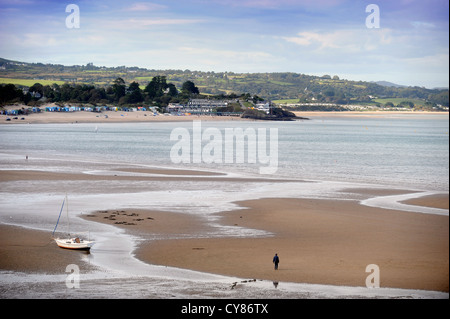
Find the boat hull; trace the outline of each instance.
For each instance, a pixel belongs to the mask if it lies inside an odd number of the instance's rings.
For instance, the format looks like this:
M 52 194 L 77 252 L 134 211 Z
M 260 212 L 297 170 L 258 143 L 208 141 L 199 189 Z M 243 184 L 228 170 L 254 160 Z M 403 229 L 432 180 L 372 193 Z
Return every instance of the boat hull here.
M 90 241 L 80 240 L 76 238 L 65 239 L 61 239 L 57 238 L 59 239 L 55 239 L 56 244 L 61 248 L 67 249 L 78 250 L 90 250 L 93 244 L 93 241 Z

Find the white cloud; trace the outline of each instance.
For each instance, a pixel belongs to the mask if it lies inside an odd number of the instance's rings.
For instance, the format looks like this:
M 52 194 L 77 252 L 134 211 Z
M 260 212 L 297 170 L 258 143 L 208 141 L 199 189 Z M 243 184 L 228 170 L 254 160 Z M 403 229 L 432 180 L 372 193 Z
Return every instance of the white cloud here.
M 130 7 L 125 10 L 128 11 L 153 11 L 165 9 L 168 7 L 163 5 L 153 3 L 143 2 L 139 2 L 137 3 L 133 3 Z
M 392 33 L 390 29 L 386 28 L 382 29 L 338 30 L 330 32 L 320 32 L 306 31 L 298 33 L 296 37 L 282 37 L 285 41 L 320 51 L 332 50 L 340 50 L 348 52 L 354 52 L 371 51 L 376 49 L 380 46 L 392 43 Z
M 412 66 L 417 69 L 422 69 L 426 70 L 427 69 L 435 70 L 448 69 L 449 65 L 449 53 L 443 54 L 445 53 L 441 54 L 429 55 L 428 56 L 409 58 L 403 60 L 410 66 Z
M 55 46 L 60 45 L 60 41 L 59 41 L 53 36 L 47 34 L 31 33 L 26 33 L 25 35 L 24 33 L 23 43 L 28 47 L 40 47 Z
M 124 20 L 119 24 L 122 26 L 126 26 L 131 27 L 129 26 L 142 27 L 156 25 L 176 25 L 193 24 L 198 23 L 203 21 L 204 20 L 190 19 L 180 19 L 160 18 L 152 18 L 148 19 L 132 19 Z
M 33 5 L 34 3 L 34 1 L 30 0 L 2 0 L 2 4 L 7 5 Z
M 91 46 L 94 44 L 96 46 L 109 44 L 113 39 L 111 39 L 101 35 L 84 35 L 76 38 L 70 41 L 72 42 L 76 45 L 87 46 Z
M 153 26 L 160 26 L 183 25 L 191 25 L 199 23 L 206 22 L 204 20 L 196 19 L 172 18 L 165 18 L 156 17 L 152 18 L 129 18 L 117 20 L 100 19 L 91 19 L 85 18 L 83 28 L 94 30 L 98 32 L 110 33 L 113 31 L 117 31 L 138 30 L 143 31 L 147 28 Z M 135 37 L 136 35 L 131 34 L 126 37 L 122 40 L 127 40 L 131 37 Z
M 346 1 L 344 0 L 301 0 L 303 1 L 295 0 L 212 0 L 212 2 L 222 5 L 237 7 L 240 7 L 272 9 L 280 8 L 288 6 L 302 7 L 309 8 L 313 8 L 334 7 Z M 211 0 L 207 1 L 211 2 Z
M 410 23 L 416 28 L 426 28 L 431 29 L 436 27 L 435 24 L 427 22 L 419 21 L 414 21 Z
M 261 71 L 260 64 L 268 66 L 265 70 L 269 68 L 276 58 L 268 53 L 256 51 L 240 51 L 226 50 L 219 48 L 196 47 L 184 46 L 180 47 L 174 46 L 163 48 L 153 48 L 145 50 L 136 50 L 131 54 L 125 50 L 118 50 L 106 52 L 102 54 L 95 54 L 90 58 L 97 65 L 109 65 L 114 66 L 121 65 L 136 65 L 152 69 L 186 69 L 208 71 L 225 71 L 244 72 Z M 108 61 L 114 61 L 113 65 Z

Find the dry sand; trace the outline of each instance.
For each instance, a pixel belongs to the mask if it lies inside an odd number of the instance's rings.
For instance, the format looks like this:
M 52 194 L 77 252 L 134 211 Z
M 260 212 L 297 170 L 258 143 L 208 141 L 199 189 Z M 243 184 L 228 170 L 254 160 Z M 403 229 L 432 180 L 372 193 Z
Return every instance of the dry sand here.
M 13 118 L 17 116 L 5 115 L 0 115 L 0 124 L 36 124 L 59 123 L 119 123 L 142 122 L 178 122 L 198 120 L 205 121 L 250 121 L 239 117 L 224 116 L 192 115 L 183 116 L 161 115 L 153 116 L 153 112 L 143 111 L 130 112 L 118 111 L 107 111 L 99 113 L 79 111 L 77 112 L 44 112 L 26 115 L 17 115 L 18 119 Z M 6 118 L 10 118 L 12 121 L 6 121 Z
M 316 111 L 295 111 L 296 116 L 301 117 L 312 118 L 319 117 L 372 117 L 372 118 L 389 116 L 404 115 L 449 115 L 449 112 L 441 112 L 419 111 L 344 111 L 340 112 L 332 111 L 328 112 Z
M 58 123 L 118 123 L 141 122 L 178 122 L 198 120 L 205 121 L 256 121 L 252 119 L 243 119 L 239 117 L 231 116 L 190 115 L 178 116 L 166 115 L 160 114 L 154 117 L 153 112 L 149 111 L 123 112 L 125 111 L 105 111 L 101 113 L 78 111 L 76 112 L 44 112 L 25 115 L 17 115 L 18 119 L 13 118 L 17 116 L 5 115 L 0 115 L 0 124 L 35 124 Z M 314 112 L 293 112 L 299 117 L 307 118 L 338 117 L 376 117 L 389 116 L 401 114 L 424 115 L 430 114 L 439 115 L 448 115 L 448 112 L 388 111 L 368 111 L 360 112 L 356 111 L 336 112 L 322 112 L 316 111 Z M 6 109 L 19 109 L 22 107 L 27 108 L 27 106 L 21 105 L 5 106 Z M 54 104 L 42 105 L 41 110 L 47 106 L 55 106 Z M 10 117 L 11 121 L 5 119 Z

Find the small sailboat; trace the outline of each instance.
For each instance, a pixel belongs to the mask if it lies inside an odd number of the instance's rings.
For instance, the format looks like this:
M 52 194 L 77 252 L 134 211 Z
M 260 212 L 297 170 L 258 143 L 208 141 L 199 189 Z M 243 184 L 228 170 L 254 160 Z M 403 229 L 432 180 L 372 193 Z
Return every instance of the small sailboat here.
M 72 237 L 70 234 L 70 225 L 68 211 L 67 195 L 65 199 L 64 199 L 58 219 L 52 234 L 52 238 L 54 239 L 56 243 L 59 247 L 67 249 L 82 250 L 90 250 L 95 241 L 85 240 L 79 237 Z M 68 221 L 69 236 L 66 238 L 55 238 L 54 235 L 58 225 L 64 206 L 66 204 L 66 208 Z
M 68 249 L 79 250 L 90 250 L 94 242 L 92 241 L 85 240 L 78 237 L 73 237 L 75 238 L 68 238 L 64 239 L 56 238 L 54 239 L 58 246 L 62 248 Z

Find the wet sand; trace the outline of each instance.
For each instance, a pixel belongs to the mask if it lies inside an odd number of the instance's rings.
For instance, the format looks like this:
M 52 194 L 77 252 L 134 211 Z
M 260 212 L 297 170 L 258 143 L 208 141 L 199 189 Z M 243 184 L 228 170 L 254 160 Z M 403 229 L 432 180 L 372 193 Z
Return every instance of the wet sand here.
M 33 230 L 21 227 L 0 224 L 0 270 L 16 271 L 21 272 L 49 274 L 65 274 L 66 267 L 70 264 L 75 264 L 80 267 L 80 271 L 85 272 L 94 270 L 94 267 L 82 261 L 88 252 L 67 250 L 58 247 L 48 232 Z
M 149 236 L 153 238 L 140 245 L 136 252 L 137 258 L 152 264 L 171 266 L 250 279 L 263 279 L 275 281 L 353 286 L 365 286 L 365 280 L 368 275 L 365 271 L 367 265 L 376 263 L 380 268 L 381 287 L 433 290 L 449 292 L 449 229 L 447 216 L 441 216 L 393 211 L 362 206 L 355 201 L 288 199 L 262 199 L 238 203 L 248 209 L 220 214 L 221 224 L 270 231 L 270 236 L 255 238 L 196 238 L 210 229 L 210 225 L 200 218 L 173 213 L 139 210 L 105 211 L 89 215 L 86 219 L 113 224 L 145 237 Z M 272 257 L 276 252 L 281 258 L 279 270 L 273 270 Z
M 238 277 L 246 279 L 262 279 L 278 281 L 355 286 L 365 286 L 365 280 L 368 275 L 365 271 L 367 265 L 376 263 L 380 268 L 381 287 L 434 290 L 449 292 L 449 227 L 448 216 L 403 212 L 363 206 L 351 194 L 358 194 L 358 198 L 405 193 L 401 190 L 367 189 L 348 189 L 343 191 L 351 200 L 272 199 L 268 198 L 237 203 L 247 209 L 217 214 L 218 222 L 223 225 L 263 230 L 270 234 L 256 238 L 236 238 L 224 237 L 205 219 L 200 216 L 159 211 L 129 209 L 102 211 L 82 215 L 89 221 L 107 223 L 124 229 L 143 238 L 135 253 L 138 258 L 151 264 L 164 265 Z M 82 255 L 78 252 L 63 250 L 51 242 L 49 233 L 4 225 L 0 225 L 0 269 L 16 271 L 62 273 L 68 264 L 80 262 Z M 143 179 L 147 178 L 174 179 L 193 178 L 188 176 L 165 176 L 168 172 L 143 169 L 130 169 L 134 172 L 161 173 L 161 176 L 152 177 L 132 176 L 104 176 L 36 171 L 1 171 L 1 182 L 29 179 L 34 180 L 76 180 L 89 179 L 100 180 Z M 414 200 L 414 205 L 448 207 L 448 194 L 418 198 Z M 281 258 L 279 270 L 273 270 L 272 257 L 277 252 Z M 194 180 L 208 178 L 221 179 L 221 176 L 203 176 L 200 171 Z M 216 233 L 214 238 L 202 238 L 209 233 Z M 123 167 L 123 172 L 131 170 Z
M 247 178 L 231 177 L 227 177 L 223 174 L 204 171 L 186 170 L 145 169 L 120 168 L 112 170 L 109 175 L 99 175 L 80 173 L 68 173 L 54 172 L 35 170 L 0 170 L 0 182 L 25 181 L 65 181 L 69 180 L 76 181 L 192 181 L 194 177 L 196 181 L 232 182 L 260 182 L 269 181 L 273 183 L 279 183 L 286 182 L 286 180 L 278 179 Z M 142 173 L 144 175 L 121 175 L 113 173 L 118 172 Z
M 16 181 L 23 180 L 42 180 L 46 181 L 51 180 L 147 180 L 145 179 L 151 180 L 168 179 L 172 178 L 181 179 L 185 177 L 192 176 L 200 177 L 207 176 L 224 176 L 224 174 L 203 171 L 187 170 L 175 170 L 153 169 L 147 169 L 119 168 L 112 171 L 111 175 L 99 175 L 79 173 L 67 173 L 46 171 L 34 170 L 0 170 L 0 182 Z M 116 172 L 124 172 L 148 174 L 149 175 L 132 176 L 134 175 L 125 175 L 121 176 L 113 173 Z
M 425 196 L 420 198 L 418 198 L 412 199 L 401 202 L 410 205 L 423 206 L 436 208 L 445 209 L 449 210 L 449 196 L 444 194 L 440 195 Z

